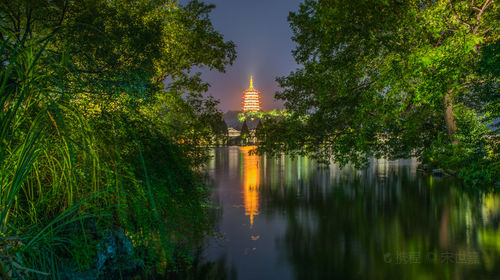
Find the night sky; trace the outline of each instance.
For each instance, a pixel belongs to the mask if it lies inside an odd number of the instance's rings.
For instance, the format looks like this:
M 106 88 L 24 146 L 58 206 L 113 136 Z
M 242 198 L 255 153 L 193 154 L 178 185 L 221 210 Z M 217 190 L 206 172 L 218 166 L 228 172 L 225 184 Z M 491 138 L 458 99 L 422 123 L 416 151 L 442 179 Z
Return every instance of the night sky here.
M 248 87 L 250 74 L 254 76 L 254 87 L 261 92 L 261 98 L 263 110 L 268 110 L 276 108 L 282 108 L 282 103 L 274 100 L 274 94 L 279 88 L 274 78 L 287 75 L 297 67 L 291 53 L 295 46 L 291 39 L 292 34 L 287 20 L 288 12 L 297 11 L 301 0 L 207 0 L 206 3 L 216 4 L 216 8 L 211 12 L 211 19 L 215 29 L 223 35 L 225 40 L 232 40 L 236 45 L 237 57 L 232 66 L 227 68 L 226 74 L 215 71 L 202 70 L 203 79 L 211 84 L 208 93 L 220 100 L 219 108 L 224 112 L 231 110 L 239 110 L 241 106 L 243 91 Z

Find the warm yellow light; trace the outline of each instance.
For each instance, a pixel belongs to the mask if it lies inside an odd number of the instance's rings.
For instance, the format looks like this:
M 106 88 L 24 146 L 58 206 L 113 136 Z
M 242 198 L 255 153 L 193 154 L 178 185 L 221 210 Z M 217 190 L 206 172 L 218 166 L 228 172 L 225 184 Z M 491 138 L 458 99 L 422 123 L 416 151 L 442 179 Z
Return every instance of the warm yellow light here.
M 242 109 L 244 112 L 249 111 L 258 111 L 262 108 L 260 106 L 261 102 L 259 101 L 260 97 L 259 94 L 260 92 L 256 90 L 255 89 L 253 85 L 253 76 L 250 77 L 250 82 L 249 87 L 245 92 L 244 90 L 243 103 Z
M 259 163 L 260 157 L 254 154 L 249 155 L 249 151 L 255 147 L 240 147 L 240 151 L 242 152 L 243 160 L 243 194 L 245 211 L 245 215 L 250 217 L 250 225 L 252 228 L 254 220 L 254 216 L 259 215 L 259 197 L 260 175 Z

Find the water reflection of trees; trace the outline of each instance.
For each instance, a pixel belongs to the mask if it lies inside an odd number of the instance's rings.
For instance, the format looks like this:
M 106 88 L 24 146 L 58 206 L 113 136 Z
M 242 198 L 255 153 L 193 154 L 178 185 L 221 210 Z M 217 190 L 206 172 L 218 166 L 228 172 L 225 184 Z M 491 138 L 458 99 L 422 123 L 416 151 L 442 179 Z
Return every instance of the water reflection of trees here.
M 280 215 L 287 221 L 285 234 L 276 240 L 276 250 L 294 267 L 296 279 L 496 279 L 500 273 L 500 195 L 471 193 L 457 189 L 453 180 L 449 178 L 435 178 L 416 174 L 414 162 L 397 163 L 385 161 L 373 161 L 371 166 L 362 172 L 347 168 L 340 170 L 334 166 L 318 170 L 313 162 L 305 158 L 291 159 L 287 157 L 272 159 L 261 157 L 260 162 L 258 197 L 261 215 Z M 244 179 L 244 157 L 237 148 L 230 151 L 218 150 L 213 175 L 222 181 L 236 173 Z M 236 279 L 235 267 L 228 264 L 223 257 L 210 262 L 198 263 L 195 267 L 195 276 L 201 279 Z M 443 263 L 440 254 L 447 252 L 454 254 L 462 252 L 477 252 L 478 265 Z M 396 264 L 398 255 L 411 254 L 420 254 L 420 264 Z
M 306 172 L 309 176 L 297 176 L 298 169 L 296 161 L 283 162 L 279 160 L 267 166 L 265 181 L 261 187 L 261 199 L 268 209 L 266 214 L 281 213 L 287 218 L 287 227 L 285 235 L 277 241 L 277 249 L 292 263 L 298 279 L 413 279 L 422 277 L 429 279 L 492 279 L 499 274 L 500 249 L 484 242 L 489 238 L 481 238 L 485 231 L 491 236 L 498 232 L 498 220 L 483 225 L 481 196 L 456 191 L 453 180 L 417 176 L 412 168 L 396 165 L 390 165 L 383 168 L 376 166 L 363 171 L 330 169 L 318 170 L 311 165 Z M 459 253 L 477 253 L 478 265 L 451 263 L 457 261 L 441 258 L 448 252 L 454 257 Z M 419 264 L 395 264 L 399 261 L 405 262 L 410 253 L 415 263 L 419 255 Z M 278 179 L 272 175 L 281 173 Z
M 230 280 L 237 279 L 237 273 L 236 269 L 233 265 L 229 265 L 225 256 L 222 256 L 217 259 L 213 261 L 206 261 L 201 255 L 202 251 L 198 251 L 195 257 L 193 264 L 191 268 L 182 272 L 171 275 L 165 279 L 200 280 Z

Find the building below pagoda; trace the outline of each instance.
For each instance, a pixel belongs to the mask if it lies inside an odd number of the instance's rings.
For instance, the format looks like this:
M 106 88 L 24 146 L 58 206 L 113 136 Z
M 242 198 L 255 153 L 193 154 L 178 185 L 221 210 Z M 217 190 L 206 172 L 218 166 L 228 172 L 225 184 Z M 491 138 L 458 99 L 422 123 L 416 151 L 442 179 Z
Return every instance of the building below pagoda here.
M 228 111 L 223 114 L 223 119 L 226 124 L 228 128 L 228 145 L 240 145 L 241 141 L 240 136 L 243 123 L 239 119 L 239 115 L 243 111 Z M 255 131 L 260 119 L 252 119 L 248 118 L 246 121 L 247 126 L 250 132 L 251 138 L 248 144 L 255 144 Z

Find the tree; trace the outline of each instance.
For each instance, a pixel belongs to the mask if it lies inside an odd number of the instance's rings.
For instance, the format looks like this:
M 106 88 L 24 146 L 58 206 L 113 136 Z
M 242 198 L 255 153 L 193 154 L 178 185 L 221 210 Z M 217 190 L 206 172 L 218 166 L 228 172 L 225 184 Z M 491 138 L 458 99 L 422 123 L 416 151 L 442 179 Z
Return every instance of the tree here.
M 218 132 L 221 139 L 221 143 L 219 144 L 226 145 L 228 144 L 229 135 L 228 137 L 228 127 L 226 122 L 222 119 L 223 120 L 219 123 L 219 125 L 220 123 Z
M 269 152 L 280 150 L 313 154 L 320 159 L 334 158 L 337 162 L 344 164 L 350 161 L 359 164 L 366 163 L 367 158 L 373 155 L 394 158 L 417 156 L 426 161 L 433 161 L 433 151 L 453 143 L 449 148 L 457 151 L 468 144 L 461 133 L 458 123 L 482 123 L 469 118 L 479 113 L 459 99 L 463 97 L 472 97 L 475 85 L 489 84 L 490 94 L 498 90 L 498 78 L 478 70 L 482 52 L 499 39 L 498 4 L 492 0 L 478 1 L 349 1 L 345 0 L 325 1 L 305 0 L 297 13 L 290 13 L 289 19 L 297 47 L 293 54 L 300 68 L 286 76 L 277 79 L 283 89 L 276 97 L 285 101 L 285 106 L 291 116 L 273 126 L 268 126 L 269 138 L 260 150 Z M 284 142 L 272 141 L 278 138 L 276 131 L 287 135 Z M 485 108 L 485 102 L 477 100 L 481 108 Z
M 208 85 L 201 81 L 199 73 L 188 75 L 194 67 L 204 67 L 224 71 L 225 65 L 232 63 L 235 57 L 234 43 L 223 41 L 223 36 L 215 31 L 207 15 L 215 6 L 196 1 L 190 1 L 183 7 L 175 1 L 149 1 L 145 0 L 133 1 L 114 0 L 110 1 L 101 0 L 29 1 L 20 0 L 12 1 L 0 0 L 1 38 L 7 48 L 17 44 L 26 44 L 30 39 L 41 40 L 51 35 L 54 40 L 48 40 L 47 48 L 53 53 L 52 57 L 70 59 L 73 68 L 71 72 L 76 75 L 89 99 L 93 99 L 100 110 L 107 110 L 121 93 L 126 93 L 135 98 L 143 98 L 157 90 L 165 89 L 172 94 L 181 94 L 185 92 L 199 92 L 207 89 Z
M 244 145 L 248 144 L 250 135 L 250 132 L 245 118 L 242 125 L 240 134 L 241 144 Z
M 263 119 L 259 119 L 257 125 L 255 129 L 255 136 L 258 141 L 259 141 L 263 138 L 265 138 L 265 131 L 263 127 L 262 120 Z
M 160 272 L 154 266 L 170 269 L 188 262 L 190 246 L 201 240 L 212 229 L 207 206 L 208 196 L 200 169 L 209 157 L 207 142 L 212 138 L 211 129 L 205 121 L 221 113 L 216 109 L 217 101 L 200 95 L 209 87 L 194 70 L 203 67 L 223 71 L 235 58 L 234 44 L 215 31 L 209 19 L 209 13 L 215 7 L 194 0 L 184 5 L 168 0 L 67 0 L 53 1 L 0 0 L 0 72 L 3 82 L 0 92 L 0 164 L 1 236 L 18 236 L 20 242 L 2 249 L 1 258 L 15 258 L 30 268 L 19 269 L 10 263 L 0 263 L 0 269 L 14 278 L 40 271 L 61 276 L 60 268 L 90 269 L 95 262 L 91 261 L 107 232 L 127 232 L 125 239 L 132 239 L 141 252 L 133 258 L 144 256 L 149 278 Z M 105 278 L 121 273 L 138 272 L 133 260 L 124 267 L 108 267 L 110 275 L 99 275 Z M 45 252 L 45 257 L 40 258 L 39 252 Z
M 201 92 L 206 91 L 209 85 L 201 80 L 201 73 L 191 73 L 194 68 L 206 68 L 224 71 L 226 65 L 231 64 L 235 57 L 234 44 L 215 31 L 209 19 L 209 13 L 215 7 L 195 0 L 181 6 L 177 1 L 122 0 L 44 1 L 0 1 L 0 32 L 3 45 L 8 48 L 39 40 L 44 43 L 47 50 L 40 59 L 42 68 L 56 61 L 63 61 L 65 66 L 50 75 L 56 84 L 44 101 L 48 103 L 54 101 L 71 103 L 102 128 L 110 126 L 117 121 L 116 116 L 119 112 L 129 116 L 145 115 L 148 123 L 153 119 L 163 126 L 164 132 L 183 143 L 206 142 L 211 136 L 203 122 L 208 111 L 201 107 L 214 107 L 213 100 L 204 100 Z M 192 158 L 199 162 L 206 151 L 191 145 Z

